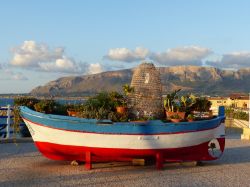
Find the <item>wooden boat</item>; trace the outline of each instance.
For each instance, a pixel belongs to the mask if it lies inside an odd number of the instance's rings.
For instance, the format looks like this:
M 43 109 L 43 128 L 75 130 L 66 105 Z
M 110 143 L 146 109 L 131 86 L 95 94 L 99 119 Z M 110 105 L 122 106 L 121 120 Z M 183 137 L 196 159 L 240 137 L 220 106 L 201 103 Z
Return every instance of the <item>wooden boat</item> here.
M 72 160 L 85 161 L 85 165 L 87 169 L 91 169 L 91 163 L 94 161 L 112 161 L 131 160 L 137 158 L 154 158 L 158 169 L 162 169 L 164 161 L 205 161 L 218 159 L 223 153 L 225 144 L 224 113 L 224 107 L 219 107 L 219 115 L 212 119 L 192 122 L 166 123 L 160 120 L 152 120 L 141 122 L 114 122 L 107 120 L 88 119 L 39 113 L 22 106 L 20 109 L 20 113 L 31 134 L 36 146 L 43 155 L 51 159 L 58 160 Z

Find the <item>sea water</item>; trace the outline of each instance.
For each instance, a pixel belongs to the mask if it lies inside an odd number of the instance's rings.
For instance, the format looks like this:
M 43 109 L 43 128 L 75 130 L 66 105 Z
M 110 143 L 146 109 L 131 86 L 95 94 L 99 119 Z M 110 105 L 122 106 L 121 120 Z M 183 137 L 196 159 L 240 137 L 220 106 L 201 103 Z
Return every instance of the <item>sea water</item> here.
M 60 104 L 64 104 L 62 105 L 69 104 L 81 104 L 85 102 L 85 100 L 83 99 L 74 99 L 70 100 L 66 99 L 56 99 L 56 103 L 57 102 Z M 6 106 L 8 105 L 13 106 L 14 104 L 14 99 L 12 98 L 0 98 L 0 107 Z
M 0 98 L 0 106 L 5 106 L 9 105 L 13 106 L 14 102 L 14 99 L 10 98 Z

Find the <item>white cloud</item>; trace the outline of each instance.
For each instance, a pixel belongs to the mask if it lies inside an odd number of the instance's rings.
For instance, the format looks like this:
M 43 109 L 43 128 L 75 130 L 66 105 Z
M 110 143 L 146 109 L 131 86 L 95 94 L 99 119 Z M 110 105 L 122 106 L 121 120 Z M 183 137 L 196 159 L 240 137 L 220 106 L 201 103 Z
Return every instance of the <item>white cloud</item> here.
M 170 49 L 165 52 L 155 53 L 157 52 L 151 52 L 147 49 L 142 47 L 138 47 L 134 50 L 132 50 L 125 48 L 120 48 L 110 49 L 108 53 L 104 58 L 105 58 L 116 61 L 132 62 L 137 61 L 143 60 L 147 58 L 156 62 L 160 64 L 171 66 L 178 65 L 202 65 L 202 60 L 211 54 L 212 52 L 210 49 L 197 46 L 188 46 L 186 47 L 182 47 Z
M 212 53 L 212 52 L 210 49 L 197 46 L 188 46 L 186 47 L 182 47 L 178 48 L 170 49 L 165 52 L 159 53 L 153 53 L 150 55 L 150 59 L 160 64 L 169 65 L 167 66 L 186 65 L 202 65 L 202 60 Z
M 67 73 L 74 73 L 72 74 L 79 73 L 86 73 L 88 65 L 86 67 L 86 63 L 76 63 L 74 59 L 73 58 L 69 58 L 66 56 L 63 48 L 59 47 L 51 50 L 46 44 L 38 43 L 34 41 L 24 41 L 24 42 L 21 46 L 17 47 L 12 50 L 13 54 L 13 58 L 10 63 L 13 66 L 20 67 L 28 69 L 34 69 L 40 71 L 56 72 Z
M 9 69 L 4 69 L 3 71 L 2 69 L 1 75 L 2 75 L 0 79 L 1 80 L 28 80 L 28 79 L 24 74 L 20 72 L 16 72 L 12 71 Z
M 73 60 L 75 59 L 71 59 L 64 56 L 65 57 L 60 58 L 55 60 L 55 62 L 50 62 L 38 63 L 40 69 L 44 71 L 53 72 L 71 73 L 82 73 L 86 72 L 87 68 L 85 68 L 87 64 L 77 63 Z
M 250 67 L 250 52 L 235 52 L 228 54 L 224 54 L 221 59 L 221 60 L 214 61 L 210 61 L 206 62 L 206 64 L 217 67 L 222 68 L 228 68 L 237 69 L 241 68 Z
M 141 47 L 137 47 L 135 50 L 131 50 L 126 48 L 120 48 L 110 49 L 108 53 L 104 58 L 106 58 L 110 60 L 117 61 L 131 62 L 143 60 L 149 55 L 149 50 L 145 48 Z
M 63 48 L 55 48 L 54 50 L 50 50 L 46 44 L 37 43 L 34 41 L 24 41 L 24 42 L 21 46 L 17 47 L 12 50 L 13 54 L 13 58 L 11 62 L 11 64 L 15 66 L 28 67 L 37 67 L 39 63 L 48 62 L 50 62 L 62 57 L 64 50 Z
M 88 70 L 89 74 L 95 74 L 99 73 L 103 71 L 103 66 L 102 68 L 101 64 L 97 63 L 93 64 L 90 64 L 89 67 L 89 72 Z

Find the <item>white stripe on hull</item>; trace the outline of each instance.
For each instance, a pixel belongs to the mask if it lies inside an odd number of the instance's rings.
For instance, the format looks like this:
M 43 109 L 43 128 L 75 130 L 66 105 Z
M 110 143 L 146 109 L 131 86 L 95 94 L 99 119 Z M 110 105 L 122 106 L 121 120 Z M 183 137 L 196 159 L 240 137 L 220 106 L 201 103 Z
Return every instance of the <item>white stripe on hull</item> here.
M 24 120 L 28 127 L 32 135 L 34 141 L 42 142 L 46 142 L 64 145 L 69 145 L 90 147 L 103 148 L 113 148 L 136 149 L 155 149 L 176 148 L 187 147 L 201 144 L 202 143 L 207 142 L 215 138 L 219 138 L 223 135 L 225 135 L 224 128 L 224 124 L 222 124 L 218 127 L 214 129 L 206 130 L 202 131 L 185 133 L 175 134 L 153 135 L 137 135 L 105 134 L 85 133 L 60 130 L 38 125 L 26 120 Z

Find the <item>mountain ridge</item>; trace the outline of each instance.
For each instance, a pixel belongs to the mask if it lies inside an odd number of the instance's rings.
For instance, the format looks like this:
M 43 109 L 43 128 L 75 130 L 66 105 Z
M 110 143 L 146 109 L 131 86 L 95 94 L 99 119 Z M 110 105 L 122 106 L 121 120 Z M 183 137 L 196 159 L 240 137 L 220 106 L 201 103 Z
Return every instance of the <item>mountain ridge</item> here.
M 217 95 L 228 95 L 235 92 L 242 92 L 246 93 L 250 91 L 250 68 L 240 69 L 236 71 L 228 70 L 224 70 L 212 67 L 194 66 L 172 66 L 170 67 L 157 67 L 160 73 L 164 93 L 181 88 L 183 92 L 191 92 L 196 94 Z M 121 91 L 122 85 L 125 84 L 130 84 L 134 69 L 122 69 L 124 70 L 111 71 L 88 75 L 64 77 L 49 82 L 43 86 L 39 86 L 33 89 L 29 94 L 36 96 L 69 96 L 90 95 L 102 91 Z

